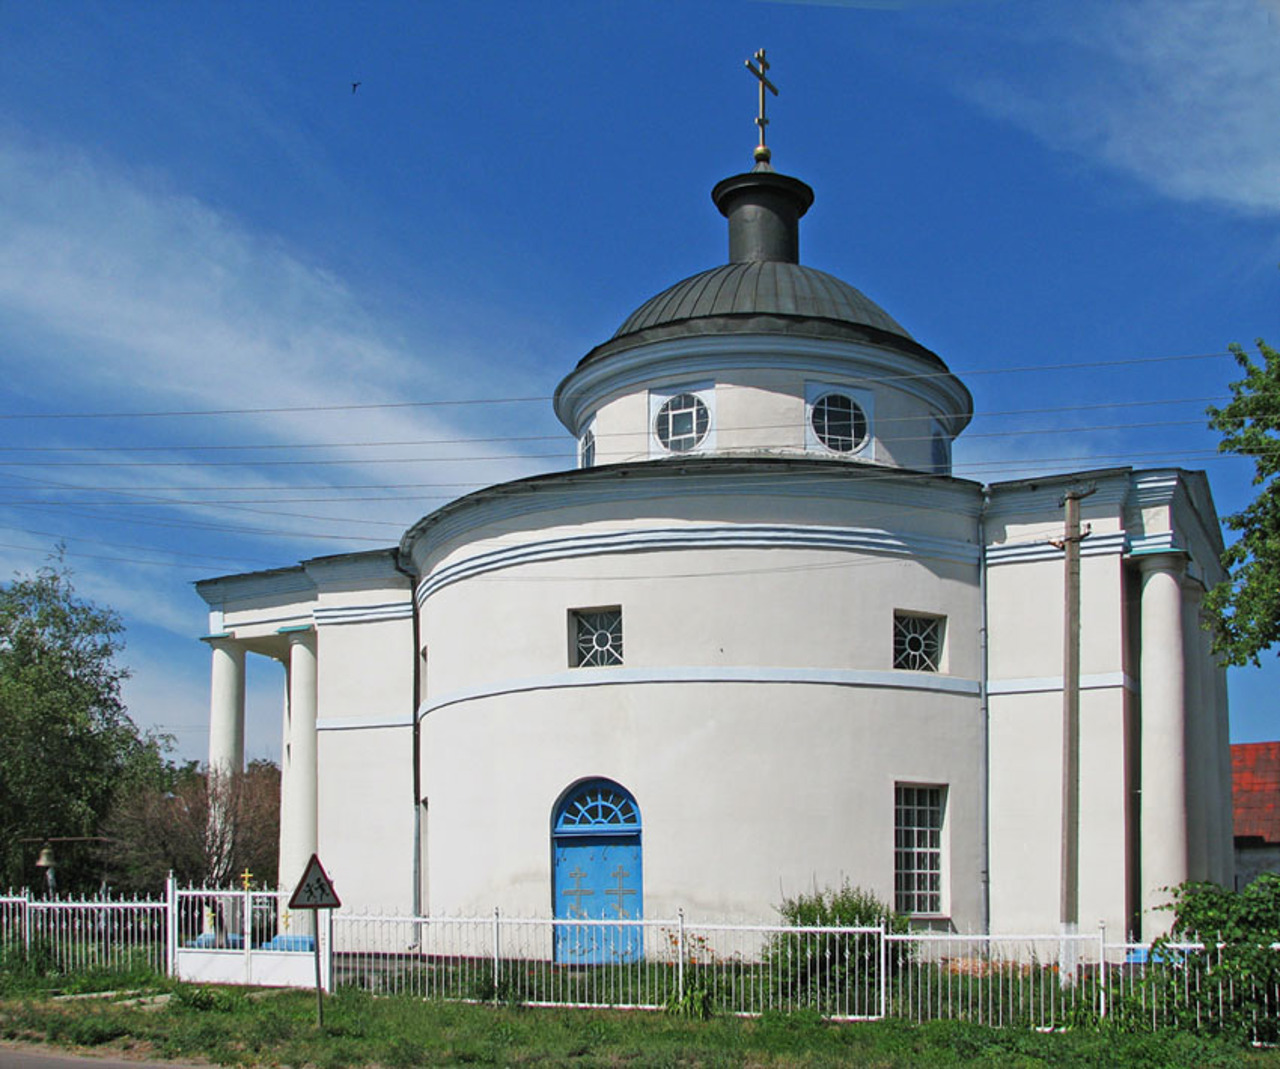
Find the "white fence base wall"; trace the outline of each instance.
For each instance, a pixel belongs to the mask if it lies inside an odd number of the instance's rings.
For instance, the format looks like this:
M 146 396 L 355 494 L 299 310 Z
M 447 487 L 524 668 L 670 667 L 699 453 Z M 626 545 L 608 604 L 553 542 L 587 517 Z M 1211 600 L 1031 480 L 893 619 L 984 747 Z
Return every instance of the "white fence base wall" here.
M 177 953 L 174 975 L 185 982 L 276 987 L 314 988 L 315 984 L 314 954 L 306 951 L 263 951 L 180 949 Z M 322 953 L 322 983 L 328 957 Z

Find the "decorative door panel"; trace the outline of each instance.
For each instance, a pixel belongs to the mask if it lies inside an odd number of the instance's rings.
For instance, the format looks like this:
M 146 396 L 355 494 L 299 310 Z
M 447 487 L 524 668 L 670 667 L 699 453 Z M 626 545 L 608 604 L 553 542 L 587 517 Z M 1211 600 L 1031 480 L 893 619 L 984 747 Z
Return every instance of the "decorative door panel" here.
M 628 792 L 610 780 L 592 780 L 574 787 L 556 809 L 553 836 L 553 882 L 554 914 L 557 920 L 634 921 L 643 917 L 642 859 L 639 812 Z M 639 925 L 594 923 L 577 925 L 569 923 L 556 925 L 555 958 L 563 964 L 594 964 L 639 960 L 643 954 L 643 932 Z
M 556 915 L 557 919 L 636 920 L 642 916 L 641 852 L 638 837 L 591 837 L 558 840 L 556 847 L 555 870 Z M 557 925 L 556 960 L 565 963 L 595 964 L 639 959 L 643 948 L 642 929 L 638 926 L 578 925 Z

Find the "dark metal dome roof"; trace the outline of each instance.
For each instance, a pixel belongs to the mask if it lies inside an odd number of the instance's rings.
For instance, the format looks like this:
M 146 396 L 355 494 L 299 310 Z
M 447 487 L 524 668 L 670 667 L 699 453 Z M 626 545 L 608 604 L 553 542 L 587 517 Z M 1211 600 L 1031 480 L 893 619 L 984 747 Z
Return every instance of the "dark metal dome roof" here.
M 578 366 L 648 343 L 698 336 L 769 333 L 855 341 L 885 347 L 943 364 L 937 356 L 920 344 L 882 308 L 852 286 L 834 276 L 799 264 L 799 221 L 813 202 L 813 190 L 799 179 L 776 173 L 765 163 L 759 163 L 751 172 L 722 179 L 712 191 L 712 199 L 729 224 L 729 263 L 686 278 L 646 301 L 623 322 L 611 338 L 584 356 Z
M 834 321 L 872 329 L 913 341 L 908 332 L 881 308 L 854 287 L 823 271 L 783 261 L 752 261 L 723 265 L 684 279 L 640 305 L 615 332 L 613 339 L 648 329 L 689 320 L 734 315 L 773 315 Z

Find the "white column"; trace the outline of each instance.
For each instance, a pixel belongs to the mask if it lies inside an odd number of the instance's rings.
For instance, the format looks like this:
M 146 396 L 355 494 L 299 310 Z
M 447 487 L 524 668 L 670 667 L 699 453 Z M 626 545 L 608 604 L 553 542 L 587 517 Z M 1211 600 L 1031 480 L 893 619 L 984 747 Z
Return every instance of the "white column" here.
M 291 778 L 291 745 L 288 656 L 287 651 L 283 657 L 276 659 L 283 672 L 283 686 L 281 690 L 281 758 L 280 763 L 281 775 L 279 825 L 282 831 L 290 826 L 290 814 L 289 801 L 292 793 Z M 288 846 L 282 833 L 279 841 L 277 855 L 278 867 L 277 887 L 284 888 L 283 874 L 290 863 L 290 856 L 287 852 Z
M 317 765 L 316 760 L 317 674 L 316 637 L 313 631 L 289 633 L 288 696 L 290 714 L 288 796 L 284 803 L 282 815 L 287 817 L 288 824 L 281 827 L 281 861 L 280 886 L 291 891 L 301 877 L 306 864 L 317 848 Z
M 208 764 L 211 771 L 226 773 L 242 771 L 244 766 L 245 654 L 244 647 L 231 638 L 208 638 L 212 657 L 209 753 Z
M 1216 766 L 1210 774 L 1209 762 L 1212 758 L 1213 747 L 1207 736 L 1209 722 L 1202 698 L 1204 664 L 1201 658 L 1200 604 L 1201 592 L 1199 586 L 1188 578 L 1182 587 L 1183 605 L 1183 639 L 1185 682 L 1185 707 L 1188 862 L 1188 880 L 1203 881 L 1209 878 L 1211 873 L 1209 830 L 1206 823 L 1212 796 L 1212 779 L 1216 779 Z
M 1171 553 L 1142 558 L 1140 696 L 1141 704 L 1140 903 L 1144 941 L 1152 939 L 1170 928 L 1173 915 L 1153 908 L 1167 903 L 1170 897 L 1162 888 L 1178 885 L 1188 878 L 1186 770 L 1186 714 L 1181 582 L 1183 555 Z

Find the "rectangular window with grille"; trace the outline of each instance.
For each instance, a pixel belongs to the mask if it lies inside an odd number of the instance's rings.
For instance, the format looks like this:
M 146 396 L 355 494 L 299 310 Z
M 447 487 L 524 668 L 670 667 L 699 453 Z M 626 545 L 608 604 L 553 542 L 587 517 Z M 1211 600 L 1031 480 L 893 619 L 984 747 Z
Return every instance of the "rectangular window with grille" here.
M 596 667 L 623 664 L 622 612 L 619 606 L 611 608 L 572 610 L 570 614 L 571 640 L 571 664 L 576 667 Z
M 899 612 L 894 613 L 893 668 L 917 671 L 936 672 L 941 670 L 945 617 Z
M 922 786 L 897 784 L 895 788 L 895 911 L 906 915 L 941 914 L 943 906 L 943 856 L 942 837 L 946 788 L 941 786 Z

